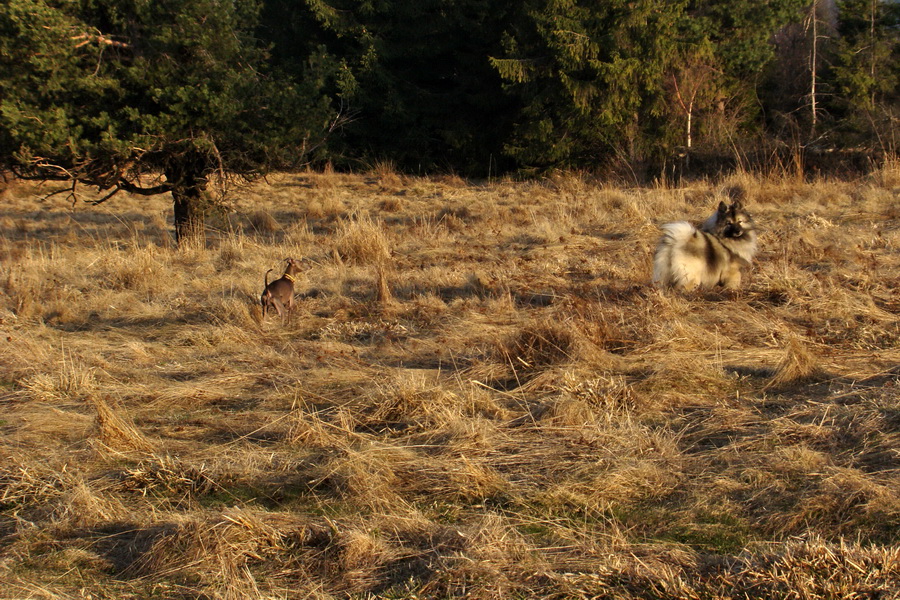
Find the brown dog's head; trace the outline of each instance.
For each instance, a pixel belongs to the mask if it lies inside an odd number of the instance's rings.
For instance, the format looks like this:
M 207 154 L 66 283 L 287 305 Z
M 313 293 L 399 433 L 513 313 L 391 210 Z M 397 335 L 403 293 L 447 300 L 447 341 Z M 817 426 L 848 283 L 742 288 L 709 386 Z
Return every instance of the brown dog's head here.
M 301 261 L 293 258 L 286 258 L 286 267 L 284 273 L 289 275 L 293 275 L 302 271 L 302 265 Z

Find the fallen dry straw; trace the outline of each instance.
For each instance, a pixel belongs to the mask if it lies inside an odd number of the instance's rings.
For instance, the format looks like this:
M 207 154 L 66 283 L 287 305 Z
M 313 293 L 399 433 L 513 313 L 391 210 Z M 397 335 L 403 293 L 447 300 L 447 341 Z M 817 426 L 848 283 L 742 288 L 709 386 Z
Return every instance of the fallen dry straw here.
M 0 348 L 0 499 L 0 596 L 60 598 L 311 598 L 579 599 L 892 598 L 898 588 L 900 356 L 896 342 L 900 335 L 900 221 L 893 173 L 849 183 L 740 176 L 675 188 L 617 189 L 571 174 L 537 182 L 492 181 L 472 186 L 458 178 L 402 177 L 383 162 L 372 174 L 288 173 L 240 193 L 232 216 L 210 216 L 209 247 L 175 250 L 166 218 L 172 200 L 118 196 L 105 213 L 43 202 L 36 184 L 20 184 L 6 200 L 0 220 Z M 734 184 L 746 190 L 745 204 L 760 227 L 760 251 L 739 291 L 677 294 L 650 286 L 652 255 L 663 222 L 704 219 Z M 260 277 L 276 259 L 308 257 L 295 289 L 295 317 L 283 323 L 261 321 Z

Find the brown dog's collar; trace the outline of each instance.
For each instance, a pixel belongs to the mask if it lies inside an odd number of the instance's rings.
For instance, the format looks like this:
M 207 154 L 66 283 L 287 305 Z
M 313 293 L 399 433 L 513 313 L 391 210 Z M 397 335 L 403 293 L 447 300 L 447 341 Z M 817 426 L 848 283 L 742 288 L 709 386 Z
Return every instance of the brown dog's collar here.
M 295 282 L 295 280 L 294 276 L 288 273 L 284 273 L 283 277 L 293 283 Z

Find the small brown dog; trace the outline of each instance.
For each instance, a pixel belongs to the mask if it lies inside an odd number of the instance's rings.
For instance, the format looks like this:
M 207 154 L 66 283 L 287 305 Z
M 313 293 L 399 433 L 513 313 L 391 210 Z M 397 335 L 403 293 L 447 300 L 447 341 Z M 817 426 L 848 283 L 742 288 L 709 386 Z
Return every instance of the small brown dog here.
M 293 258 L 286 259 L 287 266 L 282 277 L 270 283 L 268 281 L 268 275 L 273 269 L 269 269 L 265 275 L 265 287 L 260 299 L 263 311 L 263 319 L 267 314 L 269 309 L 274 307 L 283 322 L 286 316 L 289 317 L 294 305 L 294 287 L 295 275 L 301 271 L 301 263 Z

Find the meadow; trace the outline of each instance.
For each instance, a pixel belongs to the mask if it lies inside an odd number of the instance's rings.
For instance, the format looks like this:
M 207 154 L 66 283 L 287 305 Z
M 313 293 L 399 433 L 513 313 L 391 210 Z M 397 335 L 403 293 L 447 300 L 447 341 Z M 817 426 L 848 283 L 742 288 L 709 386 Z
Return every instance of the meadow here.
M 277 175 L 233 195 L 232 204 L 211 214 L 206 249 L 178 250 L 172 243 L 171 198 L 120 195 L 95 208 L 56 194 L 52 186 L 7 181 L 0 204 L 0 598 L 319 599 L 555 599 L 900 598 L 900 164 L 891 163 L 853 181 L 742 174 L 683 186 L 619 187 L 569 173 L 533 182 L 499 180 L 475 184 L 456 177 L 406 177 L 383 164 L 366 173 L 305 172 Z M 652 254 L 663 222 L 685 219 L 700 222 L 737 186 L 760 230 L 760 252 L 738 292 L 667 293 L 650 286 Z M 296 282 L 296 309 L 286 323 L 259 309 L 264 273 L 279 276 L 286 257 L 302 258 L 308 268 Z

